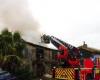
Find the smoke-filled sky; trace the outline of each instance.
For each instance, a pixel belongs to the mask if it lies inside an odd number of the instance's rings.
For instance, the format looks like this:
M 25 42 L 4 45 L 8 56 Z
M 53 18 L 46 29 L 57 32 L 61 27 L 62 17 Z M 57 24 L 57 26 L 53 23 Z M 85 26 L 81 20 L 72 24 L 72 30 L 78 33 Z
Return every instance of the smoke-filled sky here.
M 83 44 L 83 41 L 87 41 L 85 42 L 89 45 L 88 46 L 100 49 L 100 17 L 100 0 L 29 0 L 30 10 L 32 11 L 33 15 L 38 22 L 39 22 L 41 26 L 41 30 L 48 34 L 56 36 L 61 39 L 66 41 L 67 42 L 76 46 Z
M 84 43 L 82 42 L 85 41 L 91 47 L 97 48 L 100 49 L 100 43 L 99 45 L 100 37 L 99 39 L 100 35 L 100 1 L 98 0 L 0 0 L 0 30 L 1 30 L 6 27 L 13 31 L 17 30 L 21 32 L 23 36 L 23 38 L 27 40 L 28 41 L 39 43 L 40 38 L 40 34 L 45 33 L 51 35 L 53 35 L 73 45 L 78 46 Z
M 28 1 L 26 0 L 0 0 L 0 30 L 5 29 L 3 28 L 7 28 L 11 31 L 19 31 L 24 39 L 28 41 L 33 42 L 37 44 L 40 42 L 40 36 L 39 25 L 37 21 L 36 22 L 32 15 L 31 11 L 29 9 Z

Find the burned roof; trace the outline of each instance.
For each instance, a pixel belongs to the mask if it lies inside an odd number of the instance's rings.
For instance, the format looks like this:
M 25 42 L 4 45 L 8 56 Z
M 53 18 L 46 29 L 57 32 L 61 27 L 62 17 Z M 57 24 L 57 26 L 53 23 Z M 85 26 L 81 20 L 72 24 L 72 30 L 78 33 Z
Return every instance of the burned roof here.
M 25 42 L 25 43 L 35 47 L 38 47 L 43 48 L 49 50 L 58 51 L 58 50 L 50 48 L 43 46 L 39 45 L 29 42 Z

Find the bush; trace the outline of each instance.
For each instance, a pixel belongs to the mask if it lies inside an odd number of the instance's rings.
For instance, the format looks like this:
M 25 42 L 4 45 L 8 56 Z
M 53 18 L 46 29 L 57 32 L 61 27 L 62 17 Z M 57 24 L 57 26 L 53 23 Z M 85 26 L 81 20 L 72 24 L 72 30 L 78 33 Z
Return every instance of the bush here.
M 17 77 L 17 80 L 33 80 L 33 73 L 34 72 L 30 71 L 28 64 L 27 67 L 25 64 L 25 66 L 20 68 L 20 69 L 15 72 L 15 76 Z

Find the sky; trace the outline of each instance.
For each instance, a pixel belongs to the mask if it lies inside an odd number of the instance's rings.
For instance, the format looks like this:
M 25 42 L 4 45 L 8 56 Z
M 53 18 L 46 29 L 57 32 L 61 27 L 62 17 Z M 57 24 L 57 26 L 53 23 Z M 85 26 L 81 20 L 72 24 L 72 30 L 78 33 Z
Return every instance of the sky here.
M 3 31 L 1 30 L 5 28 L 10 29 L 8 30 L 12 32 L 16 31 L 20 32 L 20 33 L 22 37 L 25 41 L 31 42 L 35 44 L 41 44 L 39 43 L 41 39 L 40 38 L 40 32 L 38 27 L 39 27 L 37 20 L 36 22 L 35 20 L 31 13 L 32 13 L 29 9 L 28 0 L 0 0 L 0 31 Z
M 77 47 L 83 44 L 83 41 L 85 41 L 88 46 L 95 48 L 100 49 L 100 43 L 99 45 L 100 37 L 99 39 L 100 35 L 100 0 L 0 0 L 0 30 L 1 30 L 6 27 L 12 30 L 13 31 L 17 30 L 20 31 L 23 36 L 24 39 L 31 42 L 35 43 L 35 42 L 40 44 L 40 37 L 42 34 L 46 34 L 52 36 L 52 35 L 60 39 Z
M 40 25 L 40 29 L 41 33 L 55 36 L 75 46 L 79 46 L 83 44 L 83 40 L 84 41 L 88 44 L 88 46 L 100 49 L 100 17 L 100 0 L 28 0 L 28 1 L 30 12 L 32 12 L 32 15 L 35 19 Z

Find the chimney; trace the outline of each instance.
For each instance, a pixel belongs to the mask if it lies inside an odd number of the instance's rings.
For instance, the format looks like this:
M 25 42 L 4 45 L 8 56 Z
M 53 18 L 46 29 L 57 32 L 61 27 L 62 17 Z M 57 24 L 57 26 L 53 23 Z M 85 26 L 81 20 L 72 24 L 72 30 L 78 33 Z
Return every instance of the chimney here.
M 87 45 L 84 40 L 83 45 L 82 47 L 87 48 Z

